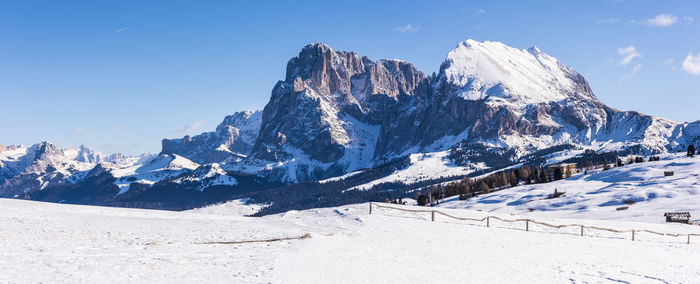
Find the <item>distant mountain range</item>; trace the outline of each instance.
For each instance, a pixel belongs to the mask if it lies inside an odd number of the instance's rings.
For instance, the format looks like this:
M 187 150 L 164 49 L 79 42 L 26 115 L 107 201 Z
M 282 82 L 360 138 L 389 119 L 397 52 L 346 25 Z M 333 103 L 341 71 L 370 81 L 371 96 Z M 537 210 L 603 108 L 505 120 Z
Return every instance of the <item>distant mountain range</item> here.
M 438 73 L 426 76 L 411 64 L 400 60 L 372 60 L 353 52 L 337 51 L 322 43 L 309 44 L 287 63 L 286 78 L 274 86 L 270 100 L 262 111 L 243 111 L 227 116 L 215 131 L 176 139 L 163 139 L 161 154 L 134 157 L 106 156 L 84 147 L 77 149 L 61 149 L 47 141 L 31 146 L 0 146 L 0 196 L 62 202 L 173 209 L 182 209 L 234 198 L 247 198 L 252 202 L 271 203 L 270 210 L 329 205 L 383 196 L 404 195 L 413 188 L 448 179 L 488 172 L 519 163 L 545 164 L 565 161 L 585 152 L 625 154 L 653 154 L 680 150 L 700 140 L 700 122 L 682 123 L 629 111 L 620 111 L 607 106 L 597 99 L 583 76 L 537 48 L 517 49 L 500 43 L 466 40 L 449 52 Z M 286 196 L 291 200 L 286 206 L 281 199 Z

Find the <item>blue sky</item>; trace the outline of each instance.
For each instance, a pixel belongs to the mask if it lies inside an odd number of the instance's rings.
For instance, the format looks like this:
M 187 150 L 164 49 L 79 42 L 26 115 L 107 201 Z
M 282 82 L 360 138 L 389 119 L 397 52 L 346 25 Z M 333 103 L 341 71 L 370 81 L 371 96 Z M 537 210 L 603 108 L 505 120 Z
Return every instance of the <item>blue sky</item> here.
M 637 111 L 680 121 L 692 121 L 700 119 L 700 16 L 700 1 L 637 1 L 631 0 L 569 1 L 375 1 L 71 1 L 0 1 L 0 144 L 32 144 L 46 139 L 62 146 L 86 145 L 106 153 L 120 152 L 128 154 L 159 152 L 161 139 L 213 130 L 225 115 L 244 109 L 262 109 L 275 83 L 284 77 L 286 62 L 309 42 L 324 42 L 339 50 L 352 50 L 373 59 L 396 58 L 412 62 L 425 73 L 437 72 L 448 51 L 466 39 L 498 41 L 520 48 L 535 46 L 577 70 L 586 77 L 600 100 L 616 109 Z

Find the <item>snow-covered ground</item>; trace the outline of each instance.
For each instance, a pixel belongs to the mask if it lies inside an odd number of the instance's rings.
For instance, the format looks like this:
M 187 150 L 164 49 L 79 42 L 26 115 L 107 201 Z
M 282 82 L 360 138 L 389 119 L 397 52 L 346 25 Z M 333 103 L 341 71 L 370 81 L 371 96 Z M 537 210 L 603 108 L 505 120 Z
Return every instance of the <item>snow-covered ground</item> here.
M 596 170 L 585 174 L 576 174 L 571 178 L 544 184 L 524 185 L 503 190 L 462 201 L 451 198 L 439 206 L 445 208 L 459 208 L 504 213 L 514 213 L 529 216 L 539 216 L 563 218 L 602 219 L 658 223 L 665 223 L 664 212 L 691 212 L 691 219 L 700 219 L 700 157 L 688 158 L 681 154 L 662 155 L 662 160 L 628 165 L 606 171 Z M 558 198 L 547 199 L 556 190 L 567 194 Z M 669 177 L 664 176 L 664 171 L 674 171 L 674 175 Z M 616 210 L 624 206 L 628 206 L 627 210 Z
M 189 212 L 198 213 L 220 215 L 247 216 L 257 213 L 268 205 L 264 204 L 250 203 L 248 199 L 240 199 L 236 200 L 232 200 L 221 204 L 212 205 L 200 208 L 189 210 Z
M 534 226 L 526 233 L 520 224 L 502 224 L 494 222 L 490 229 L 476 222 L 452 221 L 440 216 L 432 223 L 427 213 L 409 213 L 377 208 L 368 216 L 368 204 L 290 212 L 258 218 L 236 216 L 237 209 L 228 212 L 227 207 L 185 212 L 176 212 L 57 204 L 7 199 L 0 200 L 0 282 L 45 282 L 58 283 L 102 282 L 307 283 L 459 283 L 608 282 L 649 283 L 691 283 L 700 279 L 700 237 L 688 246 L 683 239 L 640 234 L 633 243 L 628 236 L 589 231 L 581 238 L 577 229 L 554 231 Z M 664 231 L 697 232 L 699 228 L 689 226 L 608 221 L 578 220 L 615 228 L 647 228 Z M 268 242 L 216 244 L 211 242 L 228 242 L 300 237 L 310 233 L 310 238 Z M 465 210 L 441 209 L 451 214 L 463 216 L 483 216 L 485 212 Z M 550 222 L 571 222 L 567 220 L 549 219 Z

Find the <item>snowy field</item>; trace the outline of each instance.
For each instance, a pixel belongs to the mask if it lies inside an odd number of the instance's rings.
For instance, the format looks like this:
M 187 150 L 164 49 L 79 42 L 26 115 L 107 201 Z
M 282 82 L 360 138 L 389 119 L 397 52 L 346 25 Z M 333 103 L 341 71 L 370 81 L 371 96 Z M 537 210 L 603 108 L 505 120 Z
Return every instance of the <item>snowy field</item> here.
M 591 172 L 587 175 L 577 174 L 568 179 L 542 184 L 520 186 L 506 189 L 463 201 L 450 198 L 438 207 L 468 209 L 492 212 L 520 214 L 531 218 L 540 217 L 621 220 L 655 223 L 665 223 L 663 213 L 668 212 L 691 212 L 691 219 L 700 220 L 700 157 L 688 158 L 684 154 L 661 155 L 662 160 L 628 165 L 604 171 Z M 558 192 L 567 192 L 564 196 L 552 199 L 547 198 L 556 188 Z M 673 171 L 675 175 L 668 177 L 664 176 L 664 171 Z M 627 210 L 616 210 L 627 205 Z
M 145 282 L 254 283 L 390 283 L 595 283 L 614 282 L 637 283 L 691 283 L 700 280 L 700 236 L 688 246 L 685 239 L 640 234 L 634 242 L 626 235 L 589 231 L 581 238 L 576 228 L 554 231 L 535 225 L 526 233 L 520 224 L 493 223 L 489 229 L 483 223 L 449 220 L 441 216 L 431 223 L 429 213 L 411 213 L 375 208 L 372 215 L 367 215 L 368 204 L 290 212 L 258 218 L 235 216 L 241 209 L 228 203 L 221 208 L 184 212 L 179 212 L 69 205 L 7 199 L 0 200 L 0 282 L 23 283 L 48 282 L 52 283 L 111 282 L 141 283 Z M 690 226 L 593 220 L 576 220 L 616 228 L 646 228 L 665 231 L 700 233 L 697 227 Z M 458 216 L 484 216 L 485 212 L 468 210 L 440 209 Z M 280 238 L 297 238 L 310 233 L 309 238 L 253 243 L 225 243 Z M 566 223 L 571 220 L 548 219 L 545 221 Z M 504 213 L 505 218 L 516 218 Z

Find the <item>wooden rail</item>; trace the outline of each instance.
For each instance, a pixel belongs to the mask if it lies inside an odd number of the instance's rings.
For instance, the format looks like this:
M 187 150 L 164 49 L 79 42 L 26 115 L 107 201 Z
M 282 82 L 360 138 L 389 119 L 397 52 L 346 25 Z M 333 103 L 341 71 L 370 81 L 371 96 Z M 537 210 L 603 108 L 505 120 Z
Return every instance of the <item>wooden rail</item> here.
M 693 234 L 689 233 L 685 234 L 677 234 L 658 232 L 645 229 L 639 230 L 632 229 L 628 230 L 619 230 L 581 224 L 567 224 L 557 225 L 531 219 L 525 219 L 521 218 L 509 220 L 494 216 L 488 216 L 481 218 L 460 217 L 432 209 L 409 209 L 373 203 L 374 202 L 369 202 L 369 214 L 372 214 L 372 207 L 392 209 L 400 211 L 418 213 L 431 213 L 431 221 L 435 221 L 435 215 L 437 214 L 458 220 L 480 222 L 486 221 L 486 226 L 490 227 L 491 219 L 493 219 L 508 223 L 521 222 L 525 222 L 525 230 L 529 232 L 529 227 L 530 223 L 541 225 L 557 229 L 568 227 L 580 227 L 580 236 L 584 236 L 584 228 L 589 229 L 605 231 L 616 233 L 631 233 L 633 242 L 635 239 L 635 233 L 645 232 L 662 236 L 680 237 L 687 236 L 687 244 L 690 244 L 690 236 L 700 236 L 700 234 Z

